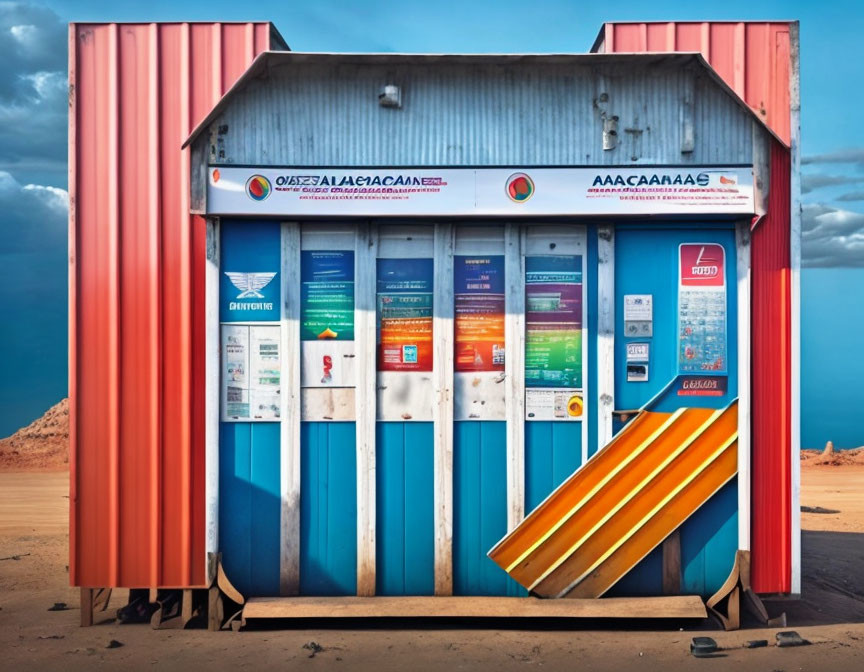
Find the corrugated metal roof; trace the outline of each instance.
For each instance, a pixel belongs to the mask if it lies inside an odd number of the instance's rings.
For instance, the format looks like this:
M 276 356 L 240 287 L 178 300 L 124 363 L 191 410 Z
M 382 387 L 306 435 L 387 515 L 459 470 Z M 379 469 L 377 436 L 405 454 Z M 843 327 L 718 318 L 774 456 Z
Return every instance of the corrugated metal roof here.
M 768 125 L 785 145 L 790 145 L 790 85 L 793 32 L 797 35 L 798 21 L 673 22 L 612 22 L 604 23 L 591 51 L 604 53 L 645 52 L 699 52 L 739 97 L 747 103 L 758 117 Z
M 269 23 L 123 24 L 70 24 L 69 41 L 70 332 L 70 579 L 73 585 L 146 587 L 202 585 L 205 581 L 204 441 L 204 291 L 205 233 L 202 219 L 189 216 L 188 153 L 180 150 L 183 139 L 260 52 L 285 44 Z
M 267 53 L 262 55 L 190 137 L 190 142 L 211 127 L 210 161 L 217 164 L 383 166 L 412 165 L 524 165 L 737 164 L 752 162 L 752 113 L 726 86 L 697 54 L 655 55 L 387 55 Z M 403 90 L 403 109 L 384 109 L 377 104 L 377 95 L 385 83 L 397 83 Z M 618 116 L 618 149 L 602 150 L 602 117 Z M 685 129 L 682 120 L 686 115 L 698 131 L 692 151 L 682 151 Z

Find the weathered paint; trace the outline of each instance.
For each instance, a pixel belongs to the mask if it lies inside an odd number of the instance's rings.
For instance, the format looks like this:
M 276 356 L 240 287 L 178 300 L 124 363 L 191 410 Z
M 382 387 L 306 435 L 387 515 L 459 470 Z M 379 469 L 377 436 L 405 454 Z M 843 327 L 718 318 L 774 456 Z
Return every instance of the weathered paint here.
M 189 216 L 189 154 L 180 147 L 190 131 L 261 51 L 286 46 L 269 23 L 71 24 L 69 30 L 70 311 L 69 316 L 70 473 L 70 583 L 81 586 L 164 587 L 206 584 L 204 462 L 204 295 L 205 227 L 203 220 Z
M 300 581 L 300 595 L 355 595 L 357 590 L 357 527 L 356 428 L 354 422 L 302 422 L 301 426 Z
M 751 565 L 753 589 L 762 593 L 787 593 L 800 587 L 800 514 L 795 507 L 801 479 L 793 465 L 800 447 L 798 400 L 800 392 L 798 333 L 800 326 L 796 271 L 800 265 L 800 182 L 790 180 L 790 150 L 772 139 L 767 215 L 754 230 L 751 252 L 752 274 L 752 380 Z M 592 49 L 596 53 L 698 51 L 732 88 L 790 149 L 797 162 L 799 103 L 798 22 L 725 22 L 605 23 Z
M 786 144 L 790 145 L 790 28 L 798 22 L 719 22 L 611 22 L 604 25 L 591 51 L 606 53 L 658 52 L 699 52 L 725 81 Z
M 376 543 L 376 595 L 431 595 L 434 591 L 433 426 L 428 422 L 378 422 L 376 453 Z

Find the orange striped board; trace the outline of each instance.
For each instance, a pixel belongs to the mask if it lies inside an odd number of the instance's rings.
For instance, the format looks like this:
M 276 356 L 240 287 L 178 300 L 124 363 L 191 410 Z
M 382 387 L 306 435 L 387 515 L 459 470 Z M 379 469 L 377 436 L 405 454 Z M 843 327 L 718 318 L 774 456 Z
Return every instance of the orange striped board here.
M 490 551 L 488 556 L 525 588 L 540 597 L 601 597 L 737 473 L 737 401 L 723 409 L 686 408 L 672 413 L 641 412 L 613 440 L 548 496 L 529 516 Z

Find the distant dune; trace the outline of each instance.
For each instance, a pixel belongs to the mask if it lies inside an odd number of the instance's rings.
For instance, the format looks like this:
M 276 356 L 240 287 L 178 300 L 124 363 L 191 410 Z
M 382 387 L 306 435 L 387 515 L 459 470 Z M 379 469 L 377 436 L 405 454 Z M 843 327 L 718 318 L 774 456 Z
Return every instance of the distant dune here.
M 69 417 L 68 399 L 64 399 L 52 407 L 40 418 L 6 438 L 0 440 L 0 470 L 33 471 L 52 471 L 68 469 Z

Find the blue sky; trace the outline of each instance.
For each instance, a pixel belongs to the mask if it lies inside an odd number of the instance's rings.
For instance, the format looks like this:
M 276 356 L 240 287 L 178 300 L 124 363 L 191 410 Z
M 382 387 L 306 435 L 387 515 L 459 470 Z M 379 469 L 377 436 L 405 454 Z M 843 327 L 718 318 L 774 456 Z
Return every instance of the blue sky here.
M 861 38 L 864 12 L 859 2 L 768 2 L 729 0 L 721 3 L 637 2 L 623 0 L 613 3 L 552 0 L 439 1 L 323 0 L 252 4 L 233 1 L 121 3 L 91 0 L 0 3 L 0 184 L 0 260 L 5 276 L 0 286 L 0 304 L 5 318 L 0 326 L 0 350 L 5 356 L 5 374 L 0 380 L 0 437 L 33 419 L 66 394 L 66 55 L 66 21 L 272 20 L 293 49 L 304 51 L 488 52 L 580 52 L 589 50 L 603 20 L 799 19 L 801 23 L 802 126 L 805 266 L 802 287 L 802 375 L 803 445 L 816 446 L 831 438 L 840 446 L 864 445 L 864 431 L 856 420 L 864 399 L 860 382 L 864 374 L 864 218 L 864 137 L 859 124 L 864 104 L 864 42 Z

